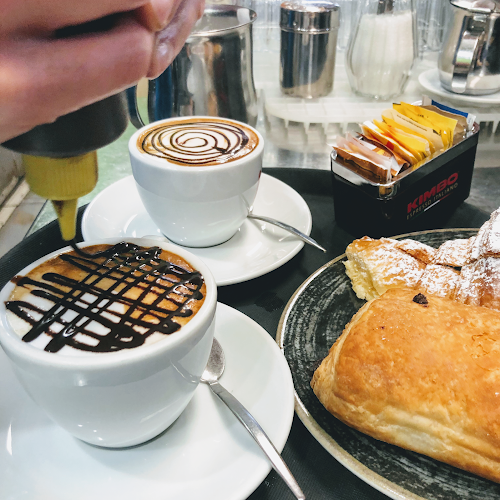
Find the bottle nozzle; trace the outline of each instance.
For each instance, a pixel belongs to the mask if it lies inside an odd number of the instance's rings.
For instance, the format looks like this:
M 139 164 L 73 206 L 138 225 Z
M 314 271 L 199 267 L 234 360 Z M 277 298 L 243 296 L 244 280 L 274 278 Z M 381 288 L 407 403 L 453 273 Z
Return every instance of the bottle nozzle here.
M 76 235 L 76 222 L 78 199 L 74 199 L 72 200 L 51 200 L 53 206 L 57 215 L 62 238 L 66 241 L 70 241 L 74 239 Z

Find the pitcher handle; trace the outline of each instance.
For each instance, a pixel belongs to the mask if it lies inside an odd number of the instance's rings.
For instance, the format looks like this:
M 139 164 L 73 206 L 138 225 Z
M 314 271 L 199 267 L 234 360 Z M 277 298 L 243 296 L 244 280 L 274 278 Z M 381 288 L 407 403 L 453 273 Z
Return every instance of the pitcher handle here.
M 137 86 L 134 86 L 126 89 L 126 94 L 129 114 L 130 120 L 133 125 L 137 128 L 140 128 L 145 125 L 140 114 L 137 103 Z
M 172 66 L 169 66 L 159 77 L 148 82 L 148 95 L 147 100 L 148 118 L 150 123 L 161 119 L 173 117 L 173 93 L 172 70 Z M 131 123 L 137 128 L 142 128 L 145 124 L 138 108 L 137 99 L 137 86 L 133 86 L 126 90 L 128 109 Z
M 472 68 L 476 56 L 479 40 L 484 29 L 468 29 L 468 25 L 475 26 L 484 26 L 484 21 L 481 16 L 475 16 L 473 17 L 464 19 L 464 26 L 460 43 L 455 53 L 453 63 L 453 72 L 451 84 L 452 91 L 456 93 L 462 94 L 466 91 L 468 76 Z

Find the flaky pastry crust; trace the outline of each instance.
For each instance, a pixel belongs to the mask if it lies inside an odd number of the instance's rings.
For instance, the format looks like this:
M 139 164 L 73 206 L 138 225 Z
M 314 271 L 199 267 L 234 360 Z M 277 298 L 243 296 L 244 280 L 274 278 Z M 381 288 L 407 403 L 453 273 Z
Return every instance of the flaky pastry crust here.
M 500 483 L 500 312 L 481 307 L 464 305 L 458 302 L 430 295 L 415 301 L 416 291 L 402 288 L 389 290 L 379 298 L 366 303 L 352 319 L 314 374 L 311 385 L 315 393 L 326 409 L 346 424 L 376 438 L 425 455 Z

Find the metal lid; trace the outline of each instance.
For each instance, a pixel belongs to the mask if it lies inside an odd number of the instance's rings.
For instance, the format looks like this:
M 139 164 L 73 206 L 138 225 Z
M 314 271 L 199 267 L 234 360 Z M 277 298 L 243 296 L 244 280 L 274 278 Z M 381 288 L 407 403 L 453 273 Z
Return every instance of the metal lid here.
M 290 0 L 281 3 L 280 24 L 281 29 L 290 31 L 313 32 L 325 32 L 339 28 L 339 5 L 330 0 Z
M 500 13 L 500 2 L 493 0 L 450 0 L 451 4 L 459 8 L 467 10 L 473 13 L 483 14 Z
M 207 5 L 201 18 L 196 23 L 189 37 L 190 38 L 204 37 L 213 34 L 222 34 L 229 33 L 246 26 L 254 22 L 257 16 L 253 10 L 247 8 L 234 5 Z

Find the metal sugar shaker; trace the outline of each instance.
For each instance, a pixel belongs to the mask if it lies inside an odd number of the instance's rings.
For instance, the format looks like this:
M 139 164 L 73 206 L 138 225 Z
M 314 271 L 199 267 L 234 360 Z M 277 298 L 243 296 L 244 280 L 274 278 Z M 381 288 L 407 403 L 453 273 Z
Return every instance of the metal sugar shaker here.
M 315 98 L 328 95 L 333 89 L 334 72 L 340 9 L 337 3 L 326 0 L 290 0 L 281 3 L 280 16 L 281 46 L 280 55 L 281 62 L 280 69 L 280 83 L 283 94 L 305 98 Z

